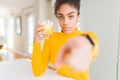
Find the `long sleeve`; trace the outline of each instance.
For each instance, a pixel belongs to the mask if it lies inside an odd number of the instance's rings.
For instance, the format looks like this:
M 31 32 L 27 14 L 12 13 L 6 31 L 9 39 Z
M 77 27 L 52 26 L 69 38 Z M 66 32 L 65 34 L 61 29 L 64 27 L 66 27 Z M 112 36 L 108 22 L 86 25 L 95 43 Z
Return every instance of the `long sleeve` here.
M 97 35 L 93 34 L 95 33 L 90 32 L 86 33 L 89 35 L 95 44 L 93 47 L 92 52 L 92 60 L 95 60 L 98 54 L 98 43 L 99 43 Z
M 39 76 L 43 74 L 45 71 L 48 65 L 49 59 L 49 53 L 50 53 L 49 49 L 50 51 L 49 46 L 49 41 L 47 40 L 45 40 L 43 49 L 41 50 L 40 51 L 41 47 L 40 43 L 34 43 L 33 46 L 32 61 L 32 67 L 33 73 L 35 76 Z

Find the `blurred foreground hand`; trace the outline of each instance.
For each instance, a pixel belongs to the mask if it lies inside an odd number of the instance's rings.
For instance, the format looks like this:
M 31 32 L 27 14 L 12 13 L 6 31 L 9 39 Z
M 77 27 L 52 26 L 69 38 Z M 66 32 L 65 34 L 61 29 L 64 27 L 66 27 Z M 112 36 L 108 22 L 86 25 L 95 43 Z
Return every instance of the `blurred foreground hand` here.
M 91 44 L 87 38 L 83 36 L 78 36 L 80 37 L 75 37 L 69 40 L 67 40 L 69 41 L 65 43 L 60 50 L 56 59 L 56 68 L 59 69 L 63 63 L 66 64 L 73 69 L 77 71 L 82 71 L 89 67 L 90 62 L 91 62 L 92 55 L 91 51 L 92 52 L 93 45 Z

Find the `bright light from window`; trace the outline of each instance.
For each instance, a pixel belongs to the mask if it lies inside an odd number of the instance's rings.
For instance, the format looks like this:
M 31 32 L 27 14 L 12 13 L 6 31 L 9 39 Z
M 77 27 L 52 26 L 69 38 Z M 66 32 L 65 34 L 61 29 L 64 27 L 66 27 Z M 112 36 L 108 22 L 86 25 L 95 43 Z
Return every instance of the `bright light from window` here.
M 7 45 L 9 48 L 13 48 L 13 38 L 14 40 L 13 35 L 13 29 L 14 31 L 13 27 L 14 23 L 14 18 L 10 17 L 6 22 L 7 30 Z
M 5 36 L 5 29 L 4 24 L 5 26 L 5 22 L 4 18 L 0 18 L 0 34 L 1 36 Z
M 28 30 L 28 53 L 31 54 L 32 53 L 33 45 L 32 46 L 33 42 L 34 31 L 34 27 L 35 23 L 33 14 L 28 14 L 27 23 L 28 21 L 28 28 L 27 26 Z

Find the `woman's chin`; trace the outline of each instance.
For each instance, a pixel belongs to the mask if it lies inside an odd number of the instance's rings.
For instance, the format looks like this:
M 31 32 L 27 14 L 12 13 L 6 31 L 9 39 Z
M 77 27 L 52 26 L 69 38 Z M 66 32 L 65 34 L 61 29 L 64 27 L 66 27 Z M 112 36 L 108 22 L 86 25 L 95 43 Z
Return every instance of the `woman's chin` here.
M 64 31 L 65 34 L 67 34 L 71 33 L 71 31 Z
M 63 31 L 65 34 L 69 34 L 73 32 L 74 31 L 69 30 L 65 30 Z
M 62 31 L 67 34 L 68 34 L 72 31 L 69 29 L 63 29 Z

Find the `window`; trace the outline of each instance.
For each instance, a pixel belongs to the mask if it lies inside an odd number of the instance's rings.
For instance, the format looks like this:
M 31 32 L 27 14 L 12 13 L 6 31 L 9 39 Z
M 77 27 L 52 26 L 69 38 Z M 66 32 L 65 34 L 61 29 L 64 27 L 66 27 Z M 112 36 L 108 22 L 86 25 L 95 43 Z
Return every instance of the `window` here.
M 20 35 L 21 33 L 22 35 L 22 25 L 21 20 L 21 16 L 17 16 L 16 19 L 16 24 L 15 22 L 16 27 L 15 25 L 16 29 L 16 33 Z
M 32 53 L 33 44 L 32 46 L 33 42 L 34 32 L 35 21 L 34 17 L 32 13 L 28 13 L 30 14 L 27 14 L 27 24 L 28 34 L 27 32 L 28 35 L 27 36 L 28 40 L 27 38 L 28 42 L 27 45 L 28 43 L 27 47 L 28 45 L 28 50 L 27 50 L 29 54 L 33 54 Z
M 4 18 L 0 18 L 0 36 L 5 36 L 5 22 Z
M 6 24 L 7 28 L 7 44 L 9 48 L 13 48 L 13 41 L 14 39 L 13 34 L 14 30 L 13 32 L 14 28 L 13 29 L 14 21 L 14 20 L 11 16 L 8 20 L 7 18 Z

